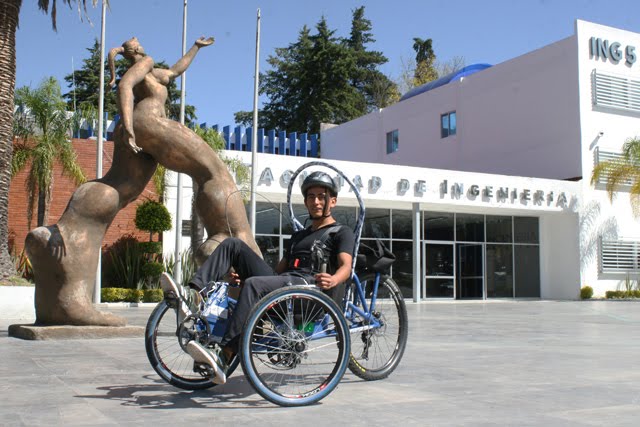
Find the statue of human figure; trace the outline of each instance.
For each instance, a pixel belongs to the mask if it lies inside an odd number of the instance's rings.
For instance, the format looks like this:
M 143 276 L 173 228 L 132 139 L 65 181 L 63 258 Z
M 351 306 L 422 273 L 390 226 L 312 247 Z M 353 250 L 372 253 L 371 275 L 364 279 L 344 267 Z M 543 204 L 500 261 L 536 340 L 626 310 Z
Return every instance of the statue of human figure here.
M 195 204 L 209 237 L 200 249 L 205 257 L 223 240 L 231 236 L 241 238 L 259 253 L 246 216 L 243 200 L 226 166 L 212 149 L 192 130 L 166 117 L 165 102 L 168 95 L 167 84 L 187 70 L 199 49 L 213 44 L 213 38 L 199 38 L 185 55 L 169 69 L 155 68 L 153 59 L 147 55 L 135 37 L 109 52 L 108 58 L 113 84 L 115 80 L 115 55 L 122 54 L 131 64 L 119 83 L 117 90 L 119 111 L 121 118 L 114 132 L 114 149 L 112 165 L 104 177 L 81 185 L 73 194 L 65 211 L 57 224 L 32 230 L 27 236 L 25 246 L 34 271 L 36 286 L 35 294 L 36 324 L 49 325 L 98 325 L 115 326 L 125 324 L 125 319 L 94 309 L 92 302 L 99 253 L 105 232 L 118 212 L 142 193 L 159 163 L 171 170 L 189 175 L 198 185 Z

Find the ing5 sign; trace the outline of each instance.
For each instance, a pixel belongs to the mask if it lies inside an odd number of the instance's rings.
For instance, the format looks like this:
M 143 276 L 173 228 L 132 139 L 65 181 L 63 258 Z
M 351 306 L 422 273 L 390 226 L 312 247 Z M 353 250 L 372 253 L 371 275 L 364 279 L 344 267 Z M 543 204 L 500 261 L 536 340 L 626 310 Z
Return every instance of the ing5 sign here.
M 616 41 L 612 42 L 608 40 L 594 37 L 591 37 L 589 43 L 591 58 L 609 60 L 615 64 L 619 63 L 624 57 L 626 65 L 631 66 L 637 61 L 637 55 L 635 50 L 635 46 L 629 45 L 624 46 L 620 43 Z

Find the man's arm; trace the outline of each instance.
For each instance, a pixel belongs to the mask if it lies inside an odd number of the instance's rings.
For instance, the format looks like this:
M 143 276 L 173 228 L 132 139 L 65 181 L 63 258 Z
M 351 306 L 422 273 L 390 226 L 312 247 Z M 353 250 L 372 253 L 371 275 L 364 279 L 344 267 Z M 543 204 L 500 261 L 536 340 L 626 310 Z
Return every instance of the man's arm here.
M 317 286 L 322 289 L 330 289 L 348 280 L 351 276 L 352 255 L 345 252 L 339 253 L 337 258 L 338 268 L 333 275 L 326 273 L 319 273 L 315 275 L 316 283 Z
M 287 271 L 288 263 L 288 259 L 285 257 L 283 257 L 276 266 L 275 269 L 274 269 L 277 274 L 281 274 Z

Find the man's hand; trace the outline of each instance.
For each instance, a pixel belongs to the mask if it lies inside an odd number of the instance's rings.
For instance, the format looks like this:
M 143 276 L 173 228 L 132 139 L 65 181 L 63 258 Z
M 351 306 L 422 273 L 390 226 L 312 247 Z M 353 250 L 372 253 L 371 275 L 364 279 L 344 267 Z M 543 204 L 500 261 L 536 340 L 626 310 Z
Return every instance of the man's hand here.
M 334 278 L 335 277 L 327 273 L 319 273 L 315 275 L 316 285 L 321 289 L 330 289 L 334 287 L 338 284 Z
M 230 279 L 229 281 L 234 284 L 239 285 L 241 284 L 241 280 L 239 275 L 235 272 L 230 272 L 229 275 Z

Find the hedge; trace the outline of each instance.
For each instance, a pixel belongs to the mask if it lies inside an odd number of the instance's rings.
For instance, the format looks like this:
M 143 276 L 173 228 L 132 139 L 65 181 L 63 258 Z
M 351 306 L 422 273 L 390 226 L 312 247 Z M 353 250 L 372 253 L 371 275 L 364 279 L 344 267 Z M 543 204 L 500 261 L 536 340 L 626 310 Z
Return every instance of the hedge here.
M 624 290 L 616 290 L 612 291 L 606 291 L 604 296 L 608 299 L 613 299 L 634 298 L 640 298 L 640 290 L 632 290 L 628 291 Z
M 101 291 L 101 301 L 104 302 L 160 302 L 163 298 L 163 293 L 161 289 L 147 289 L 143 290 L 119 288 L 103 288 Z

